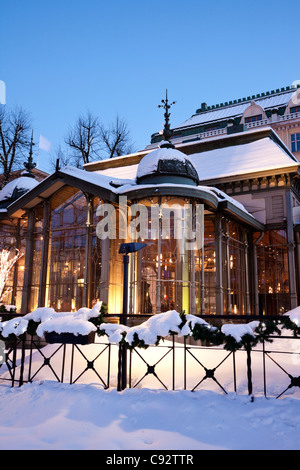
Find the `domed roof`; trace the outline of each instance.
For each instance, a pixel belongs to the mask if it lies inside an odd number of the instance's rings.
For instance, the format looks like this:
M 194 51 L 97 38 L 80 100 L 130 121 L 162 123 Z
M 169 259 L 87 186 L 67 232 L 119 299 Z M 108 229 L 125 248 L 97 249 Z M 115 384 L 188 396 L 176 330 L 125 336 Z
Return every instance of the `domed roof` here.
M 34 178 L 26 176 L 21 176 L 11 181 L 4 186 L 0 192 L 0 207 L 2 208 L 6 207 L 25 193 L 34 187 L 39 183 Z
M 143 157 L 138 166 L 137 173 L 137 184 L 143 183 L 147 184 L 156 183 L 165 183 L 172 182 L 182 184 L 199 185 L 199 176 L 194 166 L 188 156 L 176 149 L 170 143 L 163 143 L 159 148 L 152 151 Z

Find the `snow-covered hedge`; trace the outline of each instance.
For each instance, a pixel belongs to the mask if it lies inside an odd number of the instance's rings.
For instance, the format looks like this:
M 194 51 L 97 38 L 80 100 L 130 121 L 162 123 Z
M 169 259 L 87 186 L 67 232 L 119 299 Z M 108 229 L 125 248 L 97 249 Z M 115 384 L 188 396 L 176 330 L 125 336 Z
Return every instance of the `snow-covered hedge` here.
M 277 320 L 270 320 L 266 317 L 265 322 L 255 321 L 245 324 L 227 323 L 219 327 L 210 325 L 202 318 L 189 314 L 179 313 L 173 310 L 152 316 L 146 321 L 137 326 L 130 327 L 120 324 L 104 323 L 102 302 L 98 302 L 92 309 L 82 308 L 75 313 L 63 312 L 56 312 L 51 308 L 38 308 L 27 315 L 0 323 L 0 332 L 2 339 L 21 337 L 26 333 L 33 334 L 43 337 L 47 332 L 66 333 L 71 333 L 75 335 L 87 335 L 92 331 L 97 332 L 99 336 L 106 335 L 111 343 L 117 344 L 122 343 L 130 347 L 141 347 L 146 348 L 153 345 L 158 345 L 160 341 L 170 335 L 175 334 L 179 337 L 189 337 L 207 342 L 214 345 L 221 345 L 228 350 L 236 350 L 243 347 L 251 349 L 254 345 L 274 334 L 280 335 L 283 328 L 290 330 L 295 337 L 300 337 L 300 306 L 282 316 Z
M 12 305 L 0 304 L 0 314 L 3 313 L 16 313 L 16 306 Z
M 281 335 L 282 327 L 292 331 L 294 335 L 300 337 L 300 306 L 298 308 L 287 313 L 278 320 L 255 321 L 245 324 L 228 323 L 218 327 L 211 325 L 201 318 L 190 314 L 180 314 L 174 310 L 152 316 L 148 320 L 137 326 L 131 327 L 116 324 L 104 323 L 99 326 L 98 333 L 107 336 L 111 343 L 118 343 L 122 342 L 126 344 L 130 347 L 146 347 L 159 344 L 161 340 L 174 333 L 180 337 L 191 337 L 195 339 L 204 341 L 214 345 L 223 345 L 225 349 L 234 351 L 243 347 L 248 348 L 252 347 L 264 339 L 269 340 L 269 335 Z
M 102 302 L 98 302 L 92 309 L 86 308 L 82 308 L 75 312 L 57 312 L 52 308 L 43 307 L 35 309 L 33 312 L 27 314 L 22 317 L 16 317 L 11 320 L 0 322 L 0 334 L 2 339 L 6 340 L 20 337 L 26 333 L 43 337 L 46 332 L 69 333 L 76 335 L 86 335 L 93 331 L 97 331 L 97 327 L 103 321 L 102 316 Z
M 116 325 L 104 323 L 100 325 L 99 329 L 101 333 L 107 335 L 111 343 L 112 342 L 117 342 L 124 341 L 131 347 L 146 347 L 159 344 L 160 340 L 172 334 L 176 334 L 180 337 L 188 336 L 192 336 L 192 328 L 197 324 L 204 325 L 207 329 L 212 327 L 202 319 L 192 315 L 179 314 L 175 309 L 170 311 L 152 316 L 148 320 L 137 326 L 129 327 L 122 325 Z

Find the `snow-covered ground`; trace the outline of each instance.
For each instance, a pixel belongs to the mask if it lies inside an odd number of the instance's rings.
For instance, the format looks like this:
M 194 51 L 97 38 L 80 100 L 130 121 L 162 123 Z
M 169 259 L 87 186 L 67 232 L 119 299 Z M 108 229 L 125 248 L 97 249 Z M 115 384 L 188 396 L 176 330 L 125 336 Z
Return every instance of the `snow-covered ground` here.
M 176 363 L 175 390 L 165 390 L 154 375 L 147 375 L 136 388 L 127 389 L 121 392 L 116 391 L 117 361 L 117 347 L 111 346 L 111 388 L 106 390 L 91 369 L 72 385 L 68 383 L 70 353 L 66 356 L 65 383 L 58 383 L 47 367 L 42 368 L 32 383 L 12 388 L 0 382 L 0 449 L 93 449 L 116 450 L 167 450 L 264 449 L 300 450 L 300 389 L 296 387 L 290 389 L 279 399 L 275 399 L 290 383 L 289 376 L 267 357 L 267 399 L 263 392 L 261 345 L 252 355 L 253 384 L 254 402 L 248 397 L 245 352 L 236 353 L 237 393 L 233 389 L 232 356 L 228 357 L 217 369 L 215 375 L 218 381 L 226 388 L 227 396 L 213 380 L 205 380 L 194 392 L 190 391 L 204 376 L 203 368 L 189 355 L 187 363 L 188 373 L 187 390 L 183 390 L 183 348 L 177 347 L 175 357 Z M 271 355 L 285 369 L 294 376 L 299 376 L 298 340 L 281 340 L 270 345 L 270 349 L 277 351 Z M 204 366 L 211 368 L 219 364 L 229 353 L 221 349 L 192 350 Z M 168 388 L 172 388 L 171 352 L 157 365 L 155 370 Z M 162 348 L 151 348 L 139 351 L 150 364 L 155 364 L 168 350 L 169 342 L 165 341 Z M 134 353 L 133 364 L 132 385 L 136 384 L 146 371 L 144 362 Z M 91 345 L 81 347 L 86 356 L 93 359 L 104 346 Z M 106 381 L 107 349 L 95 363 Z M 75 356 L 76 365 L 73 380 L 85 367 L 85 361 L 80 353 Z M 42 363 L 40 354 L 36 351 L 33 357 L 32 372 L 37 371 Z M 43 351 L 47 358 L 57 349 L 57 345 L 48 345 Z M 53 367 L 58 366 L 61 350 L 53 356 Z M 290 355 L 280 354 L 281 348 L 295 353 Z

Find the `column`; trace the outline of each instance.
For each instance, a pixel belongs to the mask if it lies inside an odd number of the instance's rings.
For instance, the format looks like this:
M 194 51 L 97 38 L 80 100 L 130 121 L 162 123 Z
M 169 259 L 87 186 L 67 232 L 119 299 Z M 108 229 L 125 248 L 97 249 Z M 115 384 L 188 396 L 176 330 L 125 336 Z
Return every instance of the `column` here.
M 11 304 L 15 306 L 15 301 L 17 288 L 18 276 L 18 269 L 19 263 L 18 260 L 15 264 L 14 268 L 13 279 L 13 286 L 11 296 Z M 16 254 L 19 252 L 21 244 L 20 235 L 20 218 L 17 219 L 16 236 Z
M 160 210 L 159 209 L 158 228 L 158 255 L 157 278 L 157 285 L 156 306 L 156 313 L 161 313 L 161 247 L 162 227 L 162 215 Z
M 226 260 L 226 271 L 227 281 L 226 283 L 227 287 L 226 294 L 226 298 L 227 312 L 226 310 L 227 315 L 231 315 L 232 311 L 231 298 L 231 276 L 230 261 L 230 257 L 229 236 L 229 223 L 227 219 L 225 223 L 226 225 L 225 240 L 226 252 L 225 256 Z
M 297 281 L 297 287 L 298 297 L 299 299 L 300 287 L 300 233 L 298 232 L 296 232 L 296 243 L 297 261 L 297 270 L 298 274 Z M 299 305 L 299 302 L 298 303 Z
M 220 315 L 224 313 L 223 308 L 224 310 L 223 303 L 223 290 L 222 267 L 222 234 L 223 236 L 222 227 L 222 215 L 217 212 L 215 222 L 215 239 L 216 261 L 216 314 Z
M 245 288 L 246 294 L 245 311 L 246 315 L 250 315 L 250 299 L 249 278 L 249 247 L 246 229 L 244 232 L 244 252 L 245 272 Z
M 288 258 L 289 280 L 290 289 L 291 309 L 296 308 L 297 306 L 296 276 L 295 255 L 295 244 L 294 235 L 293 216 L 293 212 L 292 193 L 290 189 L 286 193 L 286 200 L 287 222 L 287 240 Z
M 41 258 L 40 284 L 39 290 L 38 303 L 38 307 L 42 307 L 46 306 L 45 303 L 45 297 L 47 277 L 48 256 L 49 252 L 49 241 L 50 219 L 50 201 L 44 201 L 43 214 L 43 232 L 42 230 L 43 238 L 43 242 Z
M 85 263 L 84 278 L 83 301 L 83 306 L 91 308 L 91 272 L 92 250 L 92 241 L 93 219 L 93 200 L 92 196 L 85 195 L 87 203 L 87 210 L 86 229 L 85 252 Z
M 33 262 L 33 250 L 34 238 L 35 216 L 35 211 L 33 210 L 27 211 L 28 217 L 27 231 L 26 238 L 25 264 L 24 278 L 22 295 L 21 312 L 23 314 L 29 313 L 28 311 L 29 305 L 30 293 L 32 276 Z

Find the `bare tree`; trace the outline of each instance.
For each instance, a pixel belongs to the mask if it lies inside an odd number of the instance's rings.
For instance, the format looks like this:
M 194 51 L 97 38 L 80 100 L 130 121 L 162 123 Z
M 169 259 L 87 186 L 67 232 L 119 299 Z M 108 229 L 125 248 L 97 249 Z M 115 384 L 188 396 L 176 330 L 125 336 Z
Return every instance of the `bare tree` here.
M 5 185 L 9 180 L 10 175 L 14 168 L 15 168 L 21 163 L 21 157 L 24 157 L 24 150 L 29 148 L 29 133 L 31 125 L 31 119 L 28 113 L 21 108 L 16 108 L 12 110 L 8 110 L 3 106 L 0 110 L 0 165 L 4 177 L 3 184 Z
M 117 115 L 114 122 L 113 121 L 107 130 L 102 125 L 101 130 L 102 139 L 104 146 L 104 151 L 108 154 L 109 158 L 124 155 L 128 153 L 132 152 L 132 146 L 130 134 L 127 124 L 124 119 L 121 118 Z
M 69 155 L 67 147 L 66 149 L 62 149 L 62 146 L 59 144 L 56 149 L 54 153 L 51 153 L 49 161 L 49 167 L 50 171 L 55 171 L 57 166 L 57 160 L 59 160 L 59 167 L 61 168 L 73 164 L 73 158 Z
M 79 116 L 73 128 L 70 130 L 65 142 L 73 151 L 73 162 L 76 167 L 80 167 L 82 165 L 90 162 L 99 157 L 99 152 L 101 148 L 101 126 L 98 118 L 94 116 L 88 111 L 85 115 Z
M 99 118 L 88 112 L 84 115 L 79 116 L 74 126 L 70 130 L 65 140 L 67 147 L 73 151 L 69 158 L 65 155 L 63 159 L 67 158 L 67 162 L 79 168 L 84 164 L 89 163 L 96 159 L 110 158 L 123 155 L 132 151 L 132 147 L 129 130 L 126 122 L 117 115 L 115 121 L 111 123 L 109 127 L 105 128 L 100 122 Z

